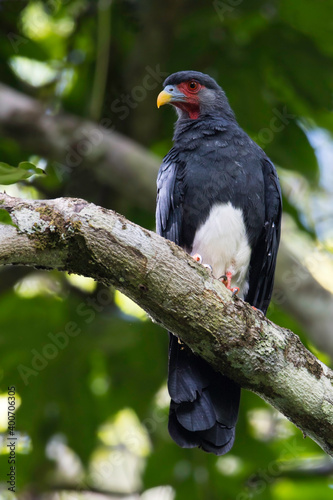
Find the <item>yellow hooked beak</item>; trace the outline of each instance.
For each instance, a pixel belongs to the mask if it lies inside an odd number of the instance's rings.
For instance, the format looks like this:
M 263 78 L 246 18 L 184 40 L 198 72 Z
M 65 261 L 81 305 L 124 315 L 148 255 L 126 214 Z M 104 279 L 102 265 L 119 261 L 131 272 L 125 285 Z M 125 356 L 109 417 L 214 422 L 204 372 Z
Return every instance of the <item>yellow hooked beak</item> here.
M 157 100 L 157 106 L 158 108 L 161 106 L 166 104 L 170 102 L 173 96 L 171 94 L 164 90 L 162 90 L 159 94 Z

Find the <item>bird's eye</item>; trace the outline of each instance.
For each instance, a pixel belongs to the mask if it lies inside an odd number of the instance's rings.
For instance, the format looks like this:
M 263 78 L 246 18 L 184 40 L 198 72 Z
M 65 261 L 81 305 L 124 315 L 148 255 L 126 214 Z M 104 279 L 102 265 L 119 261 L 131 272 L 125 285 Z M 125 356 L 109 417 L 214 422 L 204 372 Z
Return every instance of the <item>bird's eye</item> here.
M 199 91 L 200 86 L 199 85 L 197 81 L 193 80 L 192 80 L 187 83 L 188 90 L 191 92 L 195 92 Z

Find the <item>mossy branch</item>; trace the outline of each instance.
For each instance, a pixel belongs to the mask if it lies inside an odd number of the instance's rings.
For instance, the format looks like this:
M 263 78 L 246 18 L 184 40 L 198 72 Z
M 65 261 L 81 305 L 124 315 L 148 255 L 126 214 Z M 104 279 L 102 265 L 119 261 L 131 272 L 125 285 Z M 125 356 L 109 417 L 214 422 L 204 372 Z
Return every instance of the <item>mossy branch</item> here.
M 295 334 L 272 323 L 259 311 L 255 311 L 247 304 L 230 293 L 218 280 L 213 279 L 205 269 L 174 244 L 110 211 L 78 199 L 63 198 L 45 201 L 35 201 L 16 199 L 1 193 L 0 198 L 1 207 L 9 212 L 16 226 L 0 225 L 0 264 L 16 264 L 68 271 L 84 275 L 118 288 L 148 312 L 151 318 L 178 336 L 195 352 L 203 357 L 215 368 L 239 383 L 242 387 L 252 390 L 283 413 L 307 435 L 315 441 L 329 454 L 333 456 L 333 372 L 305 348 Z
M 108 120 L 103 120 L 98 124 L 85 120 L 80 117 L 64 113 L 58 114 L 45 114 L 43 103 L 0 83 L 0 135 L 10 138 L 15 141 L 25 150 L 55 161 L 57 165 L 57 176 L 72 174 L 83 190 L 87 177 L 94 179 L 94 183 L 108 189 L 114 206 L 121 200 L 121 207 L 124 199 L 129 200 L 132 207 L 154 211 L 156 196 L 156 178 L 161 159 L 128 138 L 114 131 Z M 333 337 L 330 332 L 333 319 L 333 295 L 321 285 L 292 253 L 282 238 L 278 256 L 275 293 L 275 302 L 295 317 L 316 347 L 333 357 Z M 114 197 L 119 197 L 117 202 Z

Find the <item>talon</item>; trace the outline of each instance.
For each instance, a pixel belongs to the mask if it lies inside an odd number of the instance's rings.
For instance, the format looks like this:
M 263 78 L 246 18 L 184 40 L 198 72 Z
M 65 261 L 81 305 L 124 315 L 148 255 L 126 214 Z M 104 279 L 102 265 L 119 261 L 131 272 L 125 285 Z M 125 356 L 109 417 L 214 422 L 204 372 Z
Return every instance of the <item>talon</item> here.
M 231 283 L 232 273 L 230 272 L 226 272 L 226 274 L 221 276 L 221 278 L 220 278 L 222 282 L 226 287 L 227 289 L 232 290 L 231 287 Z
M 197 253 L 193 255 L 192 258 L 197 262 L 201 264 L 202 262 L 202 258 L 200 254 Z
M 231 291 L 233 296 L 237 295 L 239 293 L 240 289 L 239 287 L 231 287 L 232 272 L 228 271 L 225 275 L 223 275 L 218 279 L 225 285 L 227 289 Z

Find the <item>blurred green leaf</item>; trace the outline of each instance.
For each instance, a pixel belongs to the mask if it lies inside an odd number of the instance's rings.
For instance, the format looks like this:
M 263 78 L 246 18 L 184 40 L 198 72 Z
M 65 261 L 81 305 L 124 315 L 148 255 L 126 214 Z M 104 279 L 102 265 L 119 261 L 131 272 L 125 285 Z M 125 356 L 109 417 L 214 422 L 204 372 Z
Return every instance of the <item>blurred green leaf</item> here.
M 311 185 L 315 186 L 318 184 L 319 176 L 319 169 L 317 159 L 315 154 L 304 131 L 294 121 L 290 121 L 279 133 L 273 134 L 273 139 L 271 143 L 269 143 L 265 149 L 268 155 L 274 158 L 277 165 L 280 165 L 289 170 L 295 170 L 299 172 L 310 181 Z M 295 144 L 297 144 L 297 148 L 295 148 Z
M 0 162 L 0 184 L 7 185 L 13 184 L 20 181 L 27 179 L 33 175 L 37 175 L 44 174 L 44 171 L 33 164 L 29 162 L 21 162 L 18 167 L 15 167 L 2 162 Z
M 333 4 L 332 0 L 327 0 L 319 2 L 314 2 L 311 0 L 295 0 L 291 2 L 287 0 L 281 0 L 279 3 L 279 11 L 282 19 L 289 23 L 294 29 L 311 37 L 321 50 L 325 53 L 333 55 L 333 50 L 332 27 L 326 20 L 330 17 L 333 10 Z
M 10 215 L 7 211 L 7 210 L 0 208 L 0 223 L 2 224 L 11 225 L 16 227 L 16 226 L 13 222 Z

